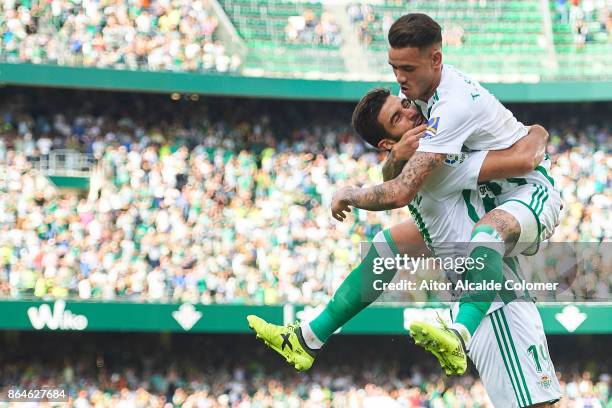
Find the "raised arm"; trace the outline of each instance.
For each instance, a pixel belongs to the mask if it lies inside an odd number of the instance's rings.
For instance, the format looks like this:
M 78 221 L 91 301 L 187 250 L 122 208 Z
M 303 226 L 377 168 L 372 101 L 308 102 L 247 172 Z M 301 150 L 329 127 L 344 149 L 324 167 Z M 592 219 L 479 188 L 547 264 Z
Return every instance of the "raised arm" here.
M 387 156 L 383 164 L 382 170 L 383 180 L 387 181 L 391 180 L 395 178 L 401 173 L 404 166 L 407 162 L 407 160 L 398 159 L 393 149 Z
M 535 169 L 544 158 L 546 147 L 548 140 L 548 133 L 545 128 L 539 125 L 534 125 L 530 127 L 528 135 L 524 137 L 509 148 L 503 150 L 491 151 L 488 153 L 482 165 L 478 180 L 480 182 L 497 179 L 522 176 Z
M 371 211 L 379 211 L 399 208 L 408 204 L 413 199 L 428 176 L 436 168 L 445 160 L 447 154 L 420 152 L 416 152 L 404 167 L 400 175 L 396 178 L 373 187 L 357 189 L 350 187 L 346 187 L 337 191 L 332 201 L 332 215 L 341 222 L 345 217 L 342 211 L 349 211 L 349 206 Z
M 393 144 L 389 153 L 386 158 L 382 168 L 383 180 L 386 181 L 394 179 L 401 173 L 404 166 L 416 151 L 419 146 L 419 141 L 428 127 L 425 125 L 420 125 L 405 132 L 402 136 L 400 140 Z

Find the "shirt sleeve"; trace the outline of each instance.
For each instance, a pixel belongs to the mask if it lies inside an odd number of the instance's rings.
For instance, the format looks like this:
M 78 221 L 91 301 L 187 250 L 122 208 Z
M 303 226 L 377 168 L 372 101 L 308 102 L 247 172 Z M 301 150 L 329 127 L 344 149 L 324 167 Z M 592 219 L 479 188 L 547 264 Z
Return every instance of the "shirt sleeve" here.
M 489 151 L 475 151 L 475 152 L 455 154 L 448 155 L 442 166 L 446 166 L 445 176 L 436 183 L 436 188 L 431 192 L 439 199 L 443 199 L 449 196 L 457 194 L 464 190 L 476 190 L 480 171 L 484 161 Z
M 465 106 L 454 106 L 448 101 L 438 101 L 433 108 L 428 121 L 428 126 L 424 135 L 421 139 L 417 151 L 436 153 L 459 154 L 467 138 L 474 132 L 475 128 L 474 122 L 471 119 L 471 114 Z

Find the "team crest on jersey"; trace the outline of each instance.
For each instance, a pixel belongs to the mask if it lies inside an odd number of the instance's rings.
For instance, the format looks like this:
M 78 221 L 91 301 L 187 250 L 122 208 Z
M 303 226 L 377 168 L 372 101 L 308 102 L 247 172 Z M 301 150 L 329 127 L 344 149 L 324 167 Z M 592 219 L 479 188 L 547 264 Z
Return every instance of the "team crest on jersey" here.
M 440 117 L 433 117 L 428 120 L 428 124 L 427 128 L 423 137 L 423 139 L 430 139 L 436 135 L 440 119 Z
M 541 387 L 545 389 L 549 389 L 552 383 L 552 379 L 548 376 L 546 375 L 542 375 L 542 376 L 538 382 L 538 383 Z
M 460 154 L 448 154 L 445 160 L 445 164 L 450 166 L 453 167 L 458 167 L 465 160 L 466 156 L 466 154 L 462 153 Z

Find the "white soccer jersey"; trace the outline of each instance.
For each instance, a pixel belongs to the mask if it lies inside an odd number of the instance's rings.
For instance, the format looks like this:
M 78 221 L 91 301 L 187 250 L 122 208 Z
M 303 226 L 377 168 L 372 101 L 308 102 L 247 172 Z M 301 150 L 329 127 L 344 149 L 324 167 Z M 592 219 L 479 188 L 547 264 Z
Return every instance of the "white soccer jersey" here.
M 424 135 L 420 140 L 417 151 L 439 153 L 458 154 L 464 151 L 498 150 L 507 148 L 513 145 L 528 133 L 528 128 L 520 122 L 489 92 L 477 82 L 450 65 L 443 65 L 440 84 L 428 102 L 415 101 L 416 105 L 428 121 L 428 127 Z M 531 248 L 536 252 L 538 246 L 534 244 L 550 236 L 559 220 L 561 201 L 559 192 L 555 190 L 553 180 L 548 176 L 549 160 L 545 160 L 533 171 L 524 177 L 501 180 L 494 180 L 488 183 L 497 199 L 497 205 L 505 205 L 504 210 L 514 216 L 521 226 L 520 245 L 516 245 L 512 256 Z
M 415 223 L 427 245 L 436 257 L 444 258 L 449 257 L 465 257 L 473 228 L 480 218 L 486 214 L 486 209 L 478 187 L 478 179 L 481 168 L 488 152 L 478 151 L 467 153 L 461 153 L 457 155 L 448 155 L 443 165 L 435 169 L 425 182 L 419 192 L 408 206 L 410 212 Z M 520 297 L 528 297 L 528 293 L 517 291 L 506 291 L 502 296 L 498 296 L 489 309 L 488 314 L 501 307 L 508 302 Z M 516 259 L 506 259 L 503 272 L 506 279 L 516 279 L 517 275 L 523 276 L 520 265 Z M 461 277 L 450 271 L 446 271 L 448 278 L 454 282 Z M 460 297 L 460 292 L 455 292 L 453 296 Z
M 446 253 L 451 250 L 447 244 L 469 242 L 472 230 L 476 220 L 485 213 L 483 203 L 477 190 L 478 178 L 484 160 L 488 152 L 480 151 L 468 153 L 462 153 L 455 155 L 448 155 L 443 165 L 433 171 L 408 207 L 418 228 L 428 246 L 438 255 L 464 255 L 457 253 Z
M 418 151 L 427 152 L 457 154 L 466 148 L 470 150 L 500 150 L 511 146 L 527 134 L 529 130 L 488 91 L 477 82 L 450 65 L 442 65 L 441 81 L 434 94 L 426 103 L 422 101 L 414 101 L 428 121 L 428 128 L 424 136 L 420 141 Z

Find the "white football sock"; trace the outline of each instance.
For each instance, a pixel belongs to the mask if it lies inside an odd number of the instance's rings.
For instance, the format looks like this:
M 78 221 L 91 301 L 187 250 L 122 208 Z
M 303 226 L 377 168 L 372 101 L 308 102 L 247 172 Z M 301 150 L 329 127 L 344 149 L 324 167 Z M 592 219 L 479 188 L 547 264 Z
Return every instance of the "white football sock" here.
M 491 249 L 497 252 L 503 257 L 505 252 L 505 244 L 503 240 L 497 231 L 490 233 L 481 231 L 471 238 L 470 242 L 467 249 L 468 256 L 476 247 L 486 247 Z
M 314 350 L 321 349 L 324 344 L 315 334 L 312 330 L 308 322 L 300 322 L 300 326 L 304 341 L 308 347 Z
M 457 331 L 463 340 L 465 345 L 466 349 L 469 350 L 469 344 L 471 340 L 471 335 L 468 330 L 463 324 L 459 323 L 451 323 L 449 327 Z

